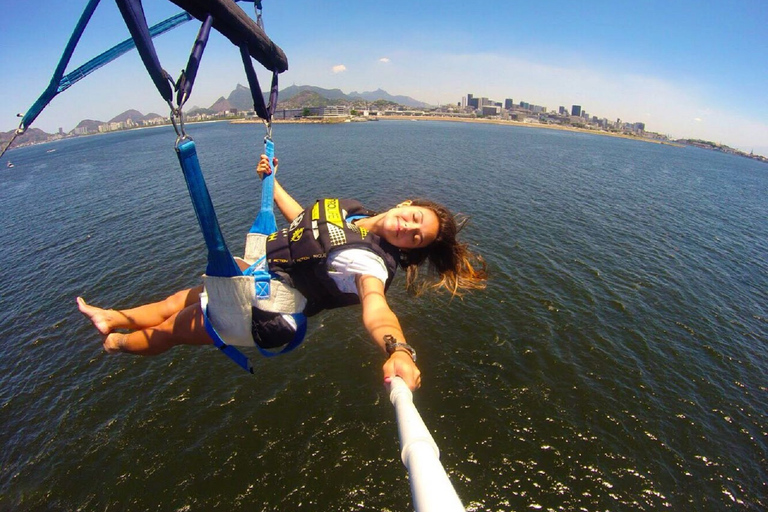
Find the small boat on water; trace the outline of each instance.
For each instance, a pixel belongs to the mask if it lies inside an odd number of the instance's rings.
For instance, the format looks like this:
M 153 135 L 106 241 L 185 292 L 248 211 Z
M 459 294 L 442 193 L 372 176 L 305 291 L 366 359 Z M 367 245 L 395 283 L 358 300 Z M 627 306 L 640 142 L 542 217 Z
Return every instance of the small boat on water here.
M 8 167 L 6 168 L 13 168 L 14 166 L 14 164 L 12 162 L 8 161 L 6 166 Z

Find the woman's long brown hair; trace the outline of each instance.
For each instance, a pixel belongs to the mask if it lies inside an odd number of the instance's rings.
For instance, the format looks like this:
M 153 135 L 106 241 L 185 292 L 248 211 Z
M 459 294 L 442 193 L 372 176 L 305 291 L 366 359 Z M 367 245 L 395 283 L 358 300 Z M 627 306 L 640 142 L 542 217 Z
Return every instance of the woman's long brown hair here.
M 436 214 L 439 222 L 438 234 L 434 242 L 424 248 L 401 251 L 401 265 L 406 271 L 406 289 L 419 294 L 426 288 L 445 289 L 453 296 L 460 296 L 466 291 L 485 288 L 487 276 L 486 263 L 482 257 L 470 251 L 467 244 L 459 242 L 457 238 L 458 233 L 466 223 L 466 218 L 458 222 L 450 211 L 440 204 L 424 199 L 411 200 L 411 205 L 428 208 Z M 419 279 L 419 267 L 425 260 L 429 261 L 428 270 L 437 274 L 438 278 L 431 283 Z

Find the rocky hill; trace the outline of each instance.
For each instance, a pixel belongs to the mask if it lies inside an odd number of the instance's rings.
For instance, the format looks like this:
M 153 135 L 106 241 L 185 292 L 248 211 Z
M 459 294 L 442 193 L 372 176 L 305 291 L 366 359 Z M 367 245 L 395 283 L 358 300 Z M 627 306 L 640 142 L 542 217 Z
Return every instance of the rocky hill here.
M 231 106 L 239 111 L 253 110 L 253 99 L 249 88 L 237 83 L 236 88 L 231 92 L 227 98 L 227 100 Z
M 59 136 L 46 133 L 42 130 L 35 128 L 30 128 L 22 135 L 16 138 L 12 147 L 38 143 L 49 141 Z M 11 140 L 16 130 L 12 130 L 7 132 L 0 132 L 0 150 Z
M 281 90 L 279 96 L 281 108 L 283 100 L 288 102 L 296 96 L 308 91 L 313 92 L 323 98 L 327 99 L 331 105 L 355 103 L 360 101 L 373 102 L 380 100 L 409 107 L 417 108 L 428 107 L 429 105 L 407 96 L 394 96 L 381 89 L 375 91 L 359 93 L 354 91 L 349 94 L 344 93 L 339 89 L 325 89 L 313 86 L 297 86 L 293 85 Z
M 147 121 L 161 117 L 163 117 L 156 113 L 150 113 L 145 115 L 140 112 L 136 110 L 130 109 L 117 116 L 113 118 L 109 121 L 110 123 L 117 122 L 125 122 L 129 120 L 133 121 L 134 123 L 138 123 L 141 121 Z
M 414 108 L 424 108 L 429 107 L 429 105 L 407 96 L 398 95 L 394 96 L 381 89 L 377 89 L 376 91 L 359 93 L 355 92 L 351 92 L 348 96 L 359 97 L 370 102 L 374 102 L 383 100 L 387 102 Z
M 314 91 L 308 90 L 304 90 L 286 99 L 280 99 L 279 104 L 279 109 L 290 109 L 308 107 L 320 107 L 327 106 L 331 104 L 338 104 L 338 100 L 333 101 L 326 97 L 325 97 Z
M 88 133 L 93 132 L 97 132 L 100 125 L 105 124 L 101 121 L 87 119 L 82 121 L 76 126 L 75 130 L 82 129 Z

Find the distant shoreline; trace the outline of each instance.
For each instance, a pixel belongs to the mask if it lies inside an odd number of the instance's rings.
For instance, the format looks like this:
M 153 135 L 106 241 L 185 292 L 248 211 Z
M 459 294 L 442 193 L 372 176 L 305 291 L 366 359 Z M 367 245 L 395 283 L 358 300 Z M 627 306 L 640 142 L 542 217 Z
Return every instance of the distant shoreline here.
M 519 122 L 519 121 L 493 119 L 475 118 L 461 118 L 446 116 L 426 116 L 422 117 L 404 116 L 387 116 L 379 119 L 383 120 L 393 119 L 400 120 L 429 121 L 442 121 L 502 125 L 548 129 L 613 137 L 654 143 L 679 147 L 685 147 L 684 145 L 673 142 L 619 133 L 615 133 L 549 124 Z
M 420 121 L 438 121 L 485 124 L 503 125 L 556 130 L 613 137 L 659 144 L 682 148 L 687 146 L 678 143 L 626 134 L 592 130 L 551 124 L 531 123 L 507 120 L 478 118 L 464 118 L 448 116 L 410 116 L 388 115 L 369 120 L 373 121 L 402 120 Z M 335 124 L 345 122 L 348 118 L 325 118 L 317 119 L 274 120 L 272 124 Z M 237 124 L 261 123 L 261 120 L 247 119 L 237 119 L 229 122 Z
M 557 130 L 570 132 L 612 137 L 670 146 L 680 148 L 692 146 L 699 147 L 693 144 L 683 144 L 668 140 L 663 140 L 622 133 L 616 133 L 559 125 L 523 122 L 508 120 L 480 118 L 468 118 L 448 116 L 422 116 L 388 115 L 374 118 L 358 117 L 323 117 L 273 120 L 273 124 L 342 124 L 348 122 L 363 122 L 395 120 L 424 122 L 435 121 L 501 125 L 541 129 Z M 232 124 L 262 124 L 262 120 L 258 118 L 227 118 L 219 119 L 185 122 L 186 126 L 198 124 L 225 122 Z M 145 126 L 119 130 L 75 136 L 76 137 L 88 137 L 133 130 L 162 128 L 172 126 L 171 124 L 161 124 L 153 126 Z M 9 153 L 15 149 L 24 147 L 51 143 L 71 138 L 73 136 L 67 136 L 44 141 L 18 144 L 8 149 Z M 739 152 L 721 152 L 747 158 L 768 164 L 768 159 L 759 155 L 753 156 Z M 701 149 L 719 151 L 715 148 L 702 147 Z

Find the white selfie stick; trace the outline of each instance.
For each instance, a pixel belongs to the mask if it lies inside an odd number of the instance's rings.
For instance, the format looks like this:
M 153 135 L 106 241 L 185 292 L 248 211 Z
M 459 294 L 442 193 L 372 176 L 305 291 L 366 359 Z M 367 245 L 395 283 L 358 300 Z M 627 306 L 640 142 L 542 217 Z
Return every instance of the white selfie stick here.
M 390 400 L 395 408 L 401 448 L 401 458 L 409 473 L 413 502 L 416 512 L 449 512 L 465 510 L 448 477 L 439 459 L 439 450 L 413 403 L 413 394 L 401 378 L 395 376 L 389 385 Z

